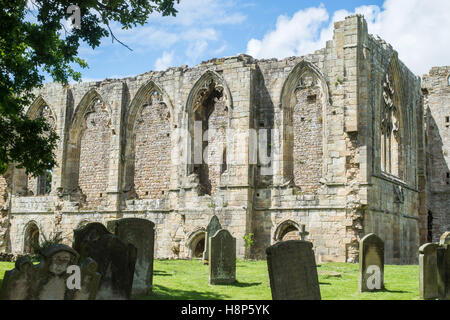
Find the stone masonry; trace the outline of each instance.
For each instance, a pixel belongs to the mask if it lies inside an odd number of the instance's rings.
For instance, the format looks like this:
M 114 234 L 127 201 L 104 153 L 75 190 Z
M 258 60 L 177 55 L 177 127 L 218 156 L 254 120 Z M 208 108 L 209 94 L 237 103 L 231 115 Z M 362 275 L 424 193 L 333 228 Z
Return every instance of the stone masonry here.
M 423 76 L 422 88 L 424 99 L 425 119 L 427 146 L 427 195 L 427 205 L 428 211 L 422 227 L 428 229 L 427 238 L 423 239 L 429 242 L 438 242 L 443 233 L 450 230 L 450 216 L 448 209 L 450 206 L 450 134 L 450 66 L 433 68 L 428 75 Z
M 305 224 L 318 261 L 358 262 L 358 242 L 365 234 L 376 233 L 385 243 L 386 263 L 417 263 L 419 245 L 425 242 L 428 231 L 426 220 L 431 210 L 433 217 L 433 237 L 449 227 L 449 215 L 444 211 L 450 201 L 446 190 L 450 182 L 446 154 L 434 149 L 446 144 L 444 105 L 448 100 L 448 69 L 434 69 L 424 80 L 424 97 L 421 91 L 421 81 L 398 59 L 396 51 L 387 43 L 368 34 L 363 16 L 355 15 L 335 24 L 334 37 L 326 43 L 326 47 L 307 56 L 265 60 L 256 60 L 246 55 L 211 60 L 191 68 L 184 66 L 160 72 L 148 72 L 135 77 L 76 84 L 64 87 L 53 82 L 36 91 L 37 100 L 29 109 L 29 115 L 40 115 L 53 121 L 60 139 L 56 153 L 58 165 L 51 173 L 51 191 L 41 187 L 47 179 L 31 180 L 13 165 L 0 183 L 0 203 L 2 207 L 1 250 L 20 254 L 28 245 L 29 231 L 38 229 L 41 240 L 59 234 L 67 244 L 71 243 L 74 229 L 90 222 L 106 223 L 111 220 L 135 217 L 155 222 L 155 254 L 157 258 L 192 258 L 203 251 L 206 226 L 214 213 L 237 240 L 237 257 L 265 258 L 265 250 Z M 254 233 L 255 246 L 246 250 L 243 235 Z M 430 112 L 440 124 L 431 126 Z M 198 149 L 203 158 L 198 161 Z

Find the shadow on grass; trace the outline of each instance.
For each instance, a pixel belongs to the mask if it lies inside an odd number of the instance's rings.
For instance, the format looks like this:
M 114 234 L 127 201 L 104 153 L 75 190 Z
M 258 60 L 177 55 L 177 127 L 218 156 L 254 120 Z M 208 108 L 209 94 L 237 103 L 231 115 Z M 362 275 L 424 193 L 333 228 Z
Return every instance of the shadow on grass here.
M 227 295 L 210 292 L 201 291 L 203 292 L 196 291 L 192 291 L 173 289 L 159 285 L 153 285 L 153 295 L 149 296 L 137 296 L 132 299 L 139 300 L 223 300 L 231 298 Z
M 172 276 L 174 275 L 166 272 L 167 271 L 154 270 L 153 273 L 154 276 Z
M 331 283 L 321 282 L 319 282 L 319 285 L 333 285 Z
M 410 293 L 409 291 L 395 290 L 390 290 L 385 288 L 381 290 L 378 290 L 378 292 L 394 293 Z
M 249 287 L 253 287 L 258 286 L 262 284 L 261 282 L 257 283 L 245 283 L 237 281 L 235 283 L 230 286 L 245 288 Z

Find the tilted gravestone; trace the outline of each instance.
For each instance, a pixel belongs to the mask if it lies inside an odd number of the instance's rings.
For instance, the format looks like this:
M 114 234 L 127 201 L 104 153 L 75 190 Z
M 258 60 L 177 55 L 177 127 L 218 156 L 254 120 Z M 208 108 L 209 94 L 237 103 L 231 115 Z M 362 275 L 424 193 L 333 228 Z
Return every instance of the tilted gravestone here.
M 206 229 L 205 244 L 205 249 L 203 255 L 203 261 L 206 265 L 208 263 L 209 253 L 209 240 L 212 236 L 216 234 L 216 232 L 222 229 L 222 227 L 218 218 L 215 214 L 211 219 Z
M 419 252 L 419 263 L 420 275 L 419 279 L 420 297 L 423 299 L 434 299 L 438 298 L 438 278 L 437 257 L 437 253 L 438 245 L 433 243 L 427 243 L 420 247 Z
M 101 275 L 100 287 L 97 296 L 97 300 L 120 300 L 129 299 L 131 295 L 137 252 L 135 245 L 125 243 L 116 236 L 107 231 L 105 226 L 100 223 L 91 223 L 83 227 L 74 231 L 74 239 L 73 248 L 79 253 L 82 258 L 92 257 L 98 264 L 98 271 Z
M 236 240 L 228 230 L 224 229 L 217 231 L 215 235 L 209 239 L 209 283 L 213 285 L 231 284 L 236 282 Z
M 439 246 L 437 250 L 438 278 L 437 276 L 438 286 L 439 298 L 449 300 L 450 298 L 450 232 L 446 232 L 441 236 Z
M 68 270 L 68 266 L 76 266 L 79 256 L 77 252 L 68 246 L 59 244 L 46 248 L 43 252 L 43 261 L 35 267 L 28 258 L 24 257 L 17 260 L 15 269 L 6 272 L 3 282 L 1 297 L 6 300 L 91 300 L 95 299 L 99 285 L 100 274 L 96 272 L 97 266 L 96 262 L 89 258 L 85 260 L 79 269 L 80 275 L 79 288 L 68 286 L 74 270 Z M 85 266 L 89 266 L 88 270 Z
M 154 258 L 154 250 L 155 224 L 149 220 L 136 218 L 127 218 L 108 222 L 108 229 L 123 241 L 123 242 L 133 244 L 137 249 L 137 257 L 134 274 L 132 292 L 133 295 L 150 295 L 152 292 L 153 266 Z
M 268 270 L 272 295 L 273 300 L 321 300 L 321 296 L 312 242 L 297 240 L 293 240 L 278 243 L 266 249 Z
M 359 292 L 371 292 L 384 289 L 384 242 L 379 237 L 372 233 L 367 235 L 360 241 L 359 254 Z

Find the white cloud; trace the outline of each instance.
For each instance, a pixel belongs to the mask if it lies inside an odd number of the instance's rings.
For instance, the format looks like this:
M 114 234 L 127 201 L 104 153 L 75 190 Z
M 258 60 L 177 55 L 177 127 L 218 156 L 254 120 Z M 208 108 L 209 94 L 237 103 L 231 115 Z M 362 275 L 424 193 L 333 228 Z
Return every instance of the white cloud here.
M 321 28 L 329 20 L 329 16 L 324 6 L 321 5 L 317 8 L 313 7 L 298 11 L 291 19 L 283 15 L 278 17 L 275 30 L 266 34 L 262 40 L 252 39 L 248 42 L 247 53 L 257 58 L 273 58 L 271 57 L 281 58 L 289 56 L 298 55 L 313 51 L 320 46 L 318 40 Z
M 450 1 L 443 0 L 424 1 L 418 0 L 386 0 L 381 9 L 377 6 L 363 6 L 356 8 L 354 13 L 343 10 L 336 11 L 330 22 L 328 12 L 324 6 L 314 7 L 298 11 L 292 18 L 280 15 L 275 29 L 267 33 L 262 40 L 252 39 L 247 43 L 247 53 L 257 58 L 283 58 L 288 56 L 309 54 L 325 46 L 325 42 L 332 39 L 334 21 L 342 20 L 348 15 L 355 13 L 364 14 L 368 23 L 369 33 L 378 35 L 392 45 L 399 53 L 400 59 L 414 72 L 419 75 L 427 73 L 432 66 L 449 64 L 450 48 L 449 36 L 450 32 Z
M 164 51 L 162 57 L 158 58 L 155 64 L 155 67 L 156 71 L 161 71 L 165 70 L 170 67 L 173 66 L 174 52 L 168 52 Z

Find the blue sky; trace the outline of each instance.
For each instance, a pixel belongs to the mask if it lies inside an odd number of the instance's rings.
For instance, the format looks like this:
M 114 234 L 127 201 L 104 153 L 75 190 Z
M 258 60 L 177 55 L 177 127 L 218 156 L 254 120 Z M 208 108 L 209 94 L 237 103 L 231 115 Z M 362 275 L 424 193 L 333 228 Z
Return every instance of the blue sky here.
M 152 70 L 163 70 L 171 66 L 178 66 L 185 64 L 192 66 L 215 57 L 223 57 L 246 53 L 258 58 L 283 58 L 287 56 L 308 54 L 324 46 L 325 41 L 332 38 L 333 22 L 355 12 L 364 14 L 368 21 L 370 33 L 378 34 L 392 44 L 399 53 L 401 59 L 418 75 L 425 73 L 434 65 L 450 64 L 450 47 L 446 42 L 450 33 L 450 0 L 380 0 L 376 1 L 350 0 L 345 1 L 283 0 L 181 0 L 178 6 L 179 13 L 176 18 L 153 15 L 145 26 L 126 31 L 121 30 L 117 25 L 114 29 L 116 37 L 134 49 L 131 51 L 116 42 L 112 43 L 110 38 L 104 40 L 99 48 L 92 50 L 86 47 L 81 48 L 79 55 L 89 63 L 89 69 L 82 70 L 84 81 L 132 76 Z

